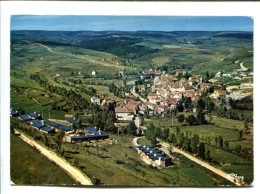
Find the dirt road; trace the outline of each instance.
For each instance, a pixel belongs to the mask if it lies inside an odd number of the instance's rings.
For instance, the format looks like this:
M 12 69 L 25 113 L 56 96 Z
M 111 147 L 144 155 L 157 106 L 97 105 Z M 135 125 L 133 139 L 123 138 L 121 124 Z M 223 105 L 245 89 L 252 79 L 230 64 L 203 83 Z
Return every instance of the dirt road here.
M 111 63 L 111 64 L 104 62 L 103 62 L 100 60 L 93 58 L 93 56 L 87 55 L 82 56 L 78 56 L 73 54 L 65 53 L 52 50 L 51 48 L 45 45 L 39 43 L 35 43 L 35 44 L 45 48 L 50 52 L 56 54 L 63 55 L 76 58 L 92 63 L 99 65 L 106 66 L 111 66 L 116 68 L 123 69 L 123 67 L 122 66 L 118 66 L 114 64 Z
M 77 168 L 72 166 L 64 159 L 60 157 L 55 153 L 47 149 L 40 145 L 35 141 L 28 137 L 24 134 L 19 131 L 18 133 L 22 134 L 19 137 L 24 141 L 33 147 L 34 147 L 38 150 L 45 156 L 50 160 L 57 164 L 57 165 L 63 169 L 73 178 L 82 185 L 93 185 L 90 179 L 78 169 Z
M 207 163 L 181 150 L 176 147 L 172 146 L 172 151 L 179 153 L 183 155 L 189 159 L 204 167 L 213 172 L 224 178 L 229 181 L 237 185 L 238 186 L 247 186 L 247 185 L 236 182 L 234 182 L 233 178 L 227 173 L 210 165 Z M 168 149 L 170 146 L 169 144 L 164 142 L 160 142 L 163 147 Z

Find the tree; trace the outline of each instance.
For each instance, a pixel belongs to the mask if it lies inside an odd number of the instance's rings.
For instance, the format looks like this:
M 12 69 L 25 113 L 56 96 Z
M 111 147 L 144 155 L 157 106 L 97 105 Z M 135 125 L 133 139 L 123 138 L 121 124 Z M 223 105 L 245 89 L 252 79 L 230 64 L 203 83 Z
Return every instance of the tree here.
M 198 123 L 198 122 L 195 116 L 194 115 L 189 115 L 186 119 L 186 121 L 189 125 L 193 125 Z
M 205 159 L 209 161 L 211 160 L 210 150 L 207 150 L 205 155 Z
M 198 156 L 204 160 L 205 158 L 205 145 L 202 141 L 200 144 L 199 142 L 198 151 Z
M 223 148 L 223 140 L 222 136 L 218 136 L 218 141 L 217 139 L 218 143 L 218 147 Z
M 197 152 L 197 147 L 199 143 L 199 136 L 196 134 L 194 134 L 191 140 L 191 150 L 195 155 Z
M 224 149 L 229 150 L 229 143 L 226 139 L 224 142 Z
M 144 117 L 142 117 L 144 116 L 140 117 L 140 126 L 143 126 L 144 124 Z
M 240 155 L 242 149 L 241 145 L 236 145 L 234 149 L 235 153 L 238 155 Z
M 246 133 L 249 129 L 248 124 L 248 119 L 246 119 L 244 121 L 244 125 L 245 131 Z
M 184 139 L 182 148 L 186 151 L 191 152 L 191 139 L 186 137 Z
M 134 122 L 135 121 L 131 121 L 127 127 L 127 130 L 128 134 L 135 135 L 136 133 L 137 128 Z
M 170 132 L 169 128 L 167 128 L 163 129 L 162 139 L 163 138 L 165 140 L 167 140 L 169 136 L 169 132 Z
M 179 114 L 181 115 L 178 115 L 178 121 L 179 123 L 183 123 L 185 119 L 185 116 L 183 114 Z
M 197 121 L 201 124 L 206 124 L 207 122 L 207 120 L 205 118 L 205 113 L 203 112 L 198 112 L 197 115 Z
M 181 134 L 180 132 L 177 136 L 177 145 L 180 147 L 182 147 L 182 145 L 184 141 L 184 136 L 183 131 Z
M 55 141 L 56 142 L 58 151 L 60 150 L 64 136 L 65 136 L 65 132 L 61 131 L 60 131 L 56 134 Z
M 238 139 L 239 141 L 242 140 L 242 133 L 243 135 L 242 130 L 239 130 L 238 133 Z
M 180 133 L 180 129 L 177 125 L 176 127 L 176 134 L 178 135 Z
M 198 112 L 203 112 L 203 111 L 205 108 L 205 103 L 202 98 L 201 98 L 197 101 L 196 106 Z
M 184 108 L 182 103 L 183 102 L 179 101 L 176 106 L 176 108 L 178 111 L 179 112 L 183 112 Z
M 171 133 L 170 138 L 171 143 L 174 144 L 177 142 L 176 135 L 173 133 Z
M 156 136 L 154 134 L 151 139 L 151 144 L 154 146 L 156 146 L 157 142 Z

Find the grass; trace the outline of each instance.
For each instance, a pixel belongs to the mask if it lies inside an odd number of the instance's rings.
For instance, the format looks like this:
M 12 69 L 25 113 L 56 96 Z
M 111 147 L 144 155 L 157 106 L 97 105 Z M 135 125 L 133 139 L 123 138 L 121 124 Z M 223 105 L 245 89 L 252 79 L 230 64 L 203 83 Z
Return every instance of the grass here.
M 121 100 L 122 100 L 122 99 L 114 95 L 113 93 L 109 92 L 109 88 L 105 86 L 97 85 L 88 85 L 88 87 L 94 87 L 92 88 L 96 89 L 97 93 L 98 94 L 102 96 L 107 96 L 112 99 Z
M 151 145 L 151 142 L 149 141 L 145 138 L 139 138 L 137 141 L 138 144 L 143 145 Z
M 169 168 L 157 169 L 146 165 L 140 160 L 136 151 L 131 146 L 132 136 L 125 135 L 123 136 L 118 136 L 113 134 L 109 134 L 112 139 L 117 143 L 112 145 L 108 145 L 103 142 L 103 146 L 99 147 L 95 147 L 84 144 L 76 144 L 72 145 L 68 144 L 64 144 L 62 149 L 66 149 L 65 156 L 70 158 L 70 162 L 76 162 L 79 167 L 92 179 L 99 178 L 104 185 L 117 186 L 213 186 L 216 180 L 218 184 L 225 180 L 213 174 L 198 166 L 191 165 L 189 160 L 186 160 L 181 158 L 179 164 L 176 163 L 174 167 Z M 148 142 L 142 138 L 141 143 Z M 121 164 L 117 164 L 117 161 L 122 161 Z M 79 153 L 72 154 L 75 150 Z M 102 141 L 96 144 L 102 144 Z
M 217 148 L 213 146 L 206 145 L 206 149 L 210 150 L 211 156 L 213 159 L 214 160 L 218 161 L 221 165 L 217 167 L 219 167 L 224 171 L 228 173 L 234 173 L 239 175 L 240 176 L 244 176 L 245 178 L 245 182 L 249 183 L 248 184 L 252 183 L 254 178 L 253 163 L 252 161 L 249 161 L 238 156 L 234 154 L 219 148 Z
M 15 184 L 24 185 L 73 185 L 77 183 L 61 169 L 56 165 L 50 161 L 31 147 L 16 136 L 12 134 L 11 137 L 11 165 L 10 163 L 11 171 L 11 179 Z

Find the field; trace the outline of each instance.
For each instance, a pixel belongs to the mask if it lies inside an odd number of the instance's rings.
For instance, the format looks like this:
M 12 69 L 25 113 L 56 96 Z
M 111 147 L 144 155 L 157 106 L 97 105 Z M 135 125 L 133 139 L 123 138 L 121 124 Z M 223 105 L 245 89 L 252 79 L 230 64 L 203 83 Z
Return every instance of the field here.
M 12 180 L 15 184 L 22 185 L 73 185 L 77 184 L 71 177 L 66 174 L 63 170 L 40 154 L 26 143 L 25 143 L 15 135 L 11 135 L 11 176 Z
M 190 161 L 184 158 L 174 159 L 175 165 L 169 168 L 157 169 L 143 164 L 143 163 L 139 158 L 136 151 L 132 148 L 131 143 L 133 137 L 125 135 L 126 136 L 119 136 L 110 134 L 110 138 L 114 141 L 113 145 L 110 145 L 106 142 L 93 142 L 89 144 L 80 144 L 74 145 L 66 144 L 62 146 L 65 151 L 64 157 L 67 157 L 70 162 L 78 165 L 88 176 L 94 180 L 98 179 L 103 184 L 110 186 L 185 186 L 197 186 L 201 185 L 206 186 L 211 186 L 223 184 L 229 184 L 228 182 Z
M 253 134 L 243 134 L 243 140 L 241 141 L 238 140 L 238 130 L 244 130 L 244 125 L 242 121 L 237 121 L 220 117 L 214 116 L 212 120 L 213 124 L 204 125 L 188 126 L 181 126 L 178 122 L 176 118 L 174 118 L 173 123 L 173 127 L 171 126 L 172 120 L 171 118 L 155 119 L 151 120 L 151 119 L 146 120 L 147 124 L 151 122 L 156 126 L 159 126 L 163 128 L 168 127 L 170 128 L 170 132 L 176 134 L 176 126 L 180 127 L 180 131 L 184 133 L 186 136 L 191 137 L 195 134 L 198 134 L 201 140 L 205 142 L 210 138 L 211 144 L 206 146 L 206 150 L 210 150 L 211 156 L 213 160 L 217 161 L 217 164 L 211 164 L 216 166 L 227 172 L 232 173 L 236 173 L 242 176 L 244 176 L 246 181 L 250 183 L 253 181 L 253 161 L 249 161 L 235 154 L 216 147 L 215 138 L 222 136 L 224 141 L 229 141 L 229 149 L 234 149 L 237 144 L 253 152 Z

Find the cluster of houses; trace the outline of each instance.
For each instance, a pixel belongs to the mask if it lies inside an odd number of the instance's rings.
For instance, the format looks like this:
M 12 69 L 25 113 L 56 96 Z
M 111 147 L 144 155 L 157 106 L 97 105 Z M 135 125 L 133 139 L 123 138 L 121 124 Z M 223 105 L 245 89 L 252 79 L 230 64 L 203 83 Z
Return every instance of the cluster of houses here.
M 175 76 L 166 74 L 161 74 L 160 76 L 156 76 L 153 81 L 153 85 L 151 87 L 151 92 L 147 96 L 148 102 L 144 103 L 149 109 L 154 111 L 155 113 L 162 114 L 170 110 L 175 109 L 179 101 L 183 96 L 190 97 L 191 101 L 195 101 L 200 98 L 201 95 L 208 89 L 212 87 L 211 83 L 202 83 L 202 77 L 198 75 L 194 75 L 189 77 L 190 78 L 185 78 L 186 72 L 182 71 L 177 71 Z M 177 76 L 184 76 L 178 80 Z
M 164 167 L 173 166 L 172 159 L 159 149 L 152 147 L 154 146 L 139 145 L 141 146 L 137 146 L 136 149 L 138 153 L 141 157 L 145 159 L 146 163 L 155 167 L 161 166 Z

